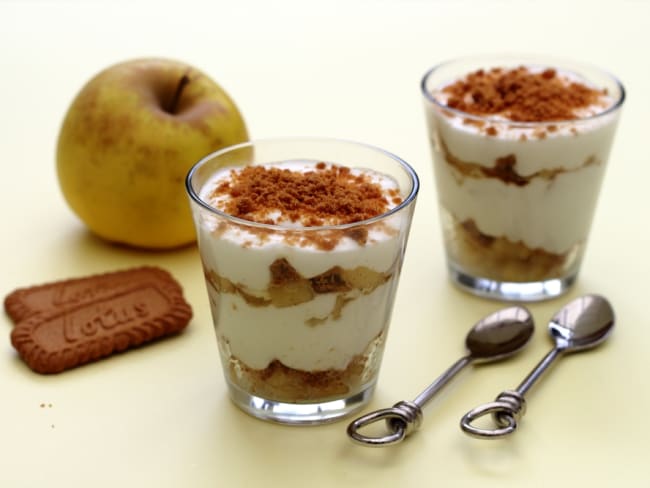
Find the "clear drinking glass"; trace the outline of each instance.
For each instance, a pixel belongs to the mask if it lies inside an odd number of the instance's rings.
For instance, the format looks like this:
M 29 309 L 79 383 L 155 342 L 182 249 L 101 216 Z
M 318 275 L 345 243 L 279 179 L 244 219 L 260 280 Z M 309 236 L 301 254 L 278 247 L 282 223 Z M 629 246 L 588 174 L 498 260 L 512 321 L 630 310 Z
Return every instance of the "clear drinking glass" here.
M 483 57 L 459 58 L 436 66 L 424 75 L 421 83 L 431 147 L 447 262 L 452 282 L 474 294 L 502 300 L 533 301 L 556 297 L 567 291 L 576 279 L 585 250 L 592 219 L 625 94 L 622 84 L 614 77 L 598 68 L 574 62 L 540 57 Z M 597 114 L 589 114 L 569 120 L 548 120 L 541 122 L 518 122 L 495 116 L 477 116 L 448 106 L 440 94 L 442 88 L 472 72 L 494 68 L 512 68 L 524 66 L 540 71 L 549 68 L 606 92 L 612 103 Z
M 378 148 L 358 143 L 332 139 L 294 138 L 255 141 L 227 148 L 205 157 L 190 170 L 186 182 L 191 204 L 221 360 L 231 399 L 238 407 L 258 418 L 292 424 L 315 424 L 337 419 L 359 409 L 369 401 L 377 379 L 419 184 L 416 173 L 409 165 L 396 156 Z M 308 227 L 257 223 L 224 213 L 208 203 L 211 178 L 225 167 L 259 165 L 283 162 L 324 162 L 388 175 L 399 187 L 397 206 L 383 214 L 369 219 L 343 225 Z

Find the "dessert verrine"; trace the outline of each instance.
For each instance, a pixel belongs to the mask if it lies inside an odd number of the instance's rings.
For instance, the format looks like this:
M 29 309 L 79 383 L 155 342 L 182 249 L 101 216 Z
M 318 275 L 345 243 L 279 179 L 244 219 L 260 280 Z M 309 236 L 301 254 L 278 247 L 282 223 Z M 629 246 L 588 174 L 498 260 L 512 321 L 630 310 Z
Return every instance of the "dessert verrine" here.
M 423 80 L 445 245 L 451 272 L 499 283 L 548 283 L 557 279 L 562 292 L 575 278 L 585 246 L 614 133 L 623 96 L 622 86 L 614 82 L 602 87 L 580 73 L 553 66 L 555 65 L 523 64 L 486 65 L 469 69 L 450 78 L 431 76 L 435 69 Z M 528 296 L 523 298 L 542 298 L 551 293 L 541 287 L 540 296 Z
M 197 188 L 198 199 L 210 208 L 210 212 L 194 212 L 199 244 L 221 357 L 232 396 L 236 397 L 242 392 L 267 401 L 286 404 L 321 405 L 360 395 L 365 404 L 375 383 L 385 340 L 417 186 L 415 174 L 405 189 L 393 176 L 359 164 L 352 168 L 327 161 L 304 159 L 284 159 L 280 161 L 236 167 L 217 167 Z M 256 416 L 284 421 L 296 420 L 265 414 L 235 399 L 235 403 Z M 313 413 L 310 422 L 322 420 L 320 413 Z M 347 406 L 331 417 L 352 411 Z

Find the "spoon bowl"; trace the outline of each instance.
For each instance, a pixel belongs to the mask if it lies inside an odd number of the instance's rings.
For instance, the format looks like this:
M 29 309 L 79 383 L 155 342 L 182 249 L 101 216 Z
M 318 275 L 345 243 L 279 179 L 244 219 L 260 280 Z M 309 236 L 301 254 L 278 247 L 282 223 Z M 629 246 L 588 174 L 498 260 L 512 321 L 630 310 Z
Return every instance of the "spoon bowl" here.
M 466 336 L 465 345 L 474 361 L 484 363 L 503 359 L 516 353 L 527 344 L 534 331 L 534 320 L 530 312 L 522 306 L 513 306 L 495 312 L 485 317 L 475 324 Z
M 554 315 L 549 324 L 549 332 L 556 344 L 556 348 L 564 352 L 569 352 L 587 349 L 597 346 L 607 338 L 613 329 L 615 320 L 613 308 L 607 299 L 598 295 L 586 295 L 575 299 L 566 305 Z

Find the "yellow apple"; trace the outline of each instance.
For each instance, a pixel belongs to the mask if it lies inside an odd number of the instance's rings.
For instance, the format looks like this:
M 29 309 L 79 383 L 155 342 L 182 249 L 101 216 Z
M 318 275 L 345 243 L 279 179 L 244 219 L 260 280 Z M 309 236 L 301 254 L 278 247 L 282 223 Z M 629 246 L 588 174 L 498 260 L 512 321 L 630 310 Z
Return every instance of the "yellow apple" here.
M 166 59 L 136 59 L 110 66 L 88 81 L 72 102 L 61 126 L 57 148 L 57 170 L 60 186 L 67 203 L 92 232 L 107 240 L 142 248 L 163 249 L 187 245 L 196 239 L 184 186 L 185 176 L 192 165 L 210 152 L 249 139 L 245 123 L 235 103 L 221 87 L 198 69 L 178 61 Z

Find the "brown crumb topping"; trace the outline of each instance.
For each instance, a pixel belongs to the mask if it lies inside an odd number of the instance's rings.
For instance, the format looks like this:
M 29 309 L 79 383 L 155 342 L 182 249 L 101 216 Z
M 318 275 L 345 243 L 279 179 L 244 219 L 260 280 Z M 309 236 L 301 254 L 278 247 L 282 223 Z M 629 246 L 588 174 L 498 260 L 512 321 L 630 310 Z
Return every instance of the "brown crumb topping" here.
M 312 171 L 301 172 L 283 168 L 260 166 L 251 166 L 231 171 L 230 180 L 223 182 L 216 187 L 211 196 L 215 198 L 226 195 L 222 210 L 229 214 L 242 219 L 265 224 L 277 224 L 273 214 L 280 213 L 284 218 L 307 227 L 327 225 L 339 225 L 362 221 L 385 213 L 390 207 L 390 203 L 397 204 L 402 202 L 396 190 L 386 192 L 366 174 L 353 174 L 349 168 L 319 162 Z
M 604 90 L 595 89 L 569 79 L 550 68 L 540 72 L 533 72 L 524 65 L 511 69 L 499 68 L 481 69 L 471 73 L 441 90 L 449 97 L 446 103 L 448 107 L 470 114 L 481 116 L 500 115 L 512 121 L 527 122 L 537 122 L 571 120 L 579 118 L 578 111 L 594 105 L 603 105 Z

